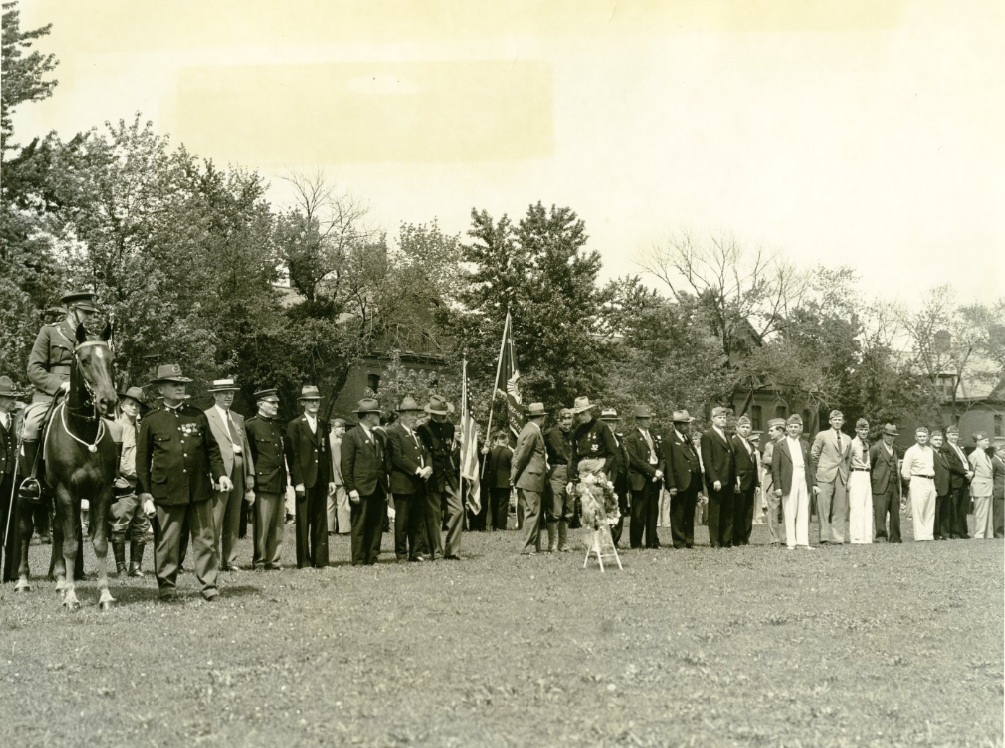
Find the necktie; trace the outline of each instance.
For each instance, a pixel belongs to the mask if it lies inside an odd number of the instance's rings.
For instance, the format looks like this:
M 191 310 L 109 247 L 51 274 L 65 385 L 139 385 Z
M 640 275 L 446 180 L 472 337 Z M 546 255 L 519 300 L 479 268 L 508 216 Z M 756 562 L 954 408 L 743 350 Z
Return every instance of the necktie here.
M 838 431 L 837 434 L 837 446 L 839 453 L 843 453 L 842 440 L 840 431 Z
M 227 424 L 230 438 L 233 444 L 238 444 L 240 440 L 237 434 L 236 427 L 231 416 L 229 412 L 227 414 Z

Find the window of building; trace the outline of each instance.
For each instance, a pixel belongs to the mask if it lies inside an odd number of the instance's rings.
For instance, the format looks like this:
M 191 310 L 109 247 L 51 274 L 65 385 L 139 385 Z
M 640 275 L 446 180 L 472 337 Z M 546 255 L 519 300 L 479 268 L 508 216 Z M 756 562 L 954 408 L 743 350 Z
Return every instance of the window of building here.
M 939 392 L 942 397 L 948 400 L 952 398 L 956 382 L 955 376 L 952 374 L 939 374 L 937 380 L 937 387 Z
M 1003 436 L 1003 416 L 997 413 L 994 417 L 994 434 L 997 438 Z
M 367 375 L 367 386 L 372 392 L 377 393 L 379 388 L 380 376 L 379 374 L 372 373 Z
M 753 405 L 751 409 L 751 413 L 752 429 L 755 431 L 763 431 L 762 420 L 762 407 L 758 405 Z
M 786 419 L 786 410 L 784 405 L 777 405 L 775 408 L 775 413 L 774 417 L 779 418 Z

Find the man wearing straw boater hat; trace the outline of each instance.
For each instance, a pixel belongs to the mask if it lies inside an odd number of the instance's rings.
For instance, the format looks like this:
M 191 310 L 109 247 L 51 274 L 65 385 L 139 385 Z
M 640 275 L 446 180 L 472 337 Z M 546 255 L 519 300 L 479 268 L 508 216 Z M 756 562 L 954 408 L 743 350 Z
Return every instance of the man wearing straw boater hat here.
M 155 569 L 160 600 L 169 601 L 177 597 L 176 580 L 179 569 L 183 530 L 188 528 L 194 553 L 194 570 L 204 598 L 211 602 L 217 598 L 218 559 L 214 547 L 214 528 L 212 508 L 215 486 L 229 491 L 233 486 L 225 470 L 218 445 L 211 432 L 204 413 L 187 403 L 186 385 L 193 380 L 184 376 L 178 363 L 158 366 L 156 378 L 151 382 L 163 399 L 163 407 L 143 419 L 137 446 L 137 484 L 143 508 L 148 516 L 157 515 Z
M 285 437 L 282 426 L 277 416 L 280 401 L 277 388 L 263 388 L 254 393 L 258 409 L 257 415 L 246 420 L 245 427 L 251 459 L 255 471 L 253 517 L 253 552 L 252 563 L 255 570 L 278 570 L 280 566 L 281 545 L 284 528 L 285 492 L 287 485 L 287 472 L 285 452 Z
M 227 474 L 233 485 L 230 491 L 216 491 L 213 511 L 215 531 L 215 544 L 220 561 L 220 570 L 235 572 L 240 570 L 237 561 L 237 546 L 243 502 L 252 503 L 254 499 L 254 464 L 244 426 L 244 417 L 231 409 L 235 394 L 240 388 L 233 378 L 215 379 L 208 391 L 213 396 L 215 404 L 204 412 L 212 433 L 220 447 L 221 454 Z
M 383 521 L 386 514 L 386 499 L 388 488 L 386 457 L 383 441 L 374 431 L 380 423 L 381 410 L 378 401 L 372 398 L 365 398 L 359 401 L 354 412 L 358 419 L 358 426 L 346 432 L 341 443 L 341 464 L 344 487 L 347 492 L 350 509 L 350 537 L 351 559 L 353 565 L 374 565 L 379 556 Z
M 327 498 L 335 493 L 335 486 L 331 479 L 331 466 L 328 423 L 319 417 L 321 397 L 319 389 L 313 385 L 305 385 L 298 400 L 303 405 L 304 413 L 289 423 L 287 433 L 287 455 L 291 478 L 295 491 L 295 528 L 297 568 L 323 568 L 328 566 L 329 558 L 327 515 Z

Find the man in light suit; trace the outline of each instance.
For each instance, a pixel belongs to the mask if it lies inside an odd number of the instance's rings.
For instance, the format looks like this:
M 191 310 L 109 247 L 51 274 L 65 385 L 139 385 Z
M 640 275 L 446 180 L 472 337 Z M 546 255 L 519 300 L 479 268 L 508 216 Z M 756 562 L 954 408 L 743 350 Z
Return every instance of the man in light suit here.
M 426 538 L 427 482 L 433 474 L 432 459 L 427 447 L 416 431 L 417 414 L 423 410 L 411 396 L 404 397 L 397 409 L 399 418 L 385 430 L 387 442 L 387 460 L 390 473 L 390 487 L 394 502 L 394 539 L 396 559 L 400 562 L 409 561 L 421 562 L 427 560 L 426 554 L 428 550 L 430 560 L 435 558 L 435 539 Z M 440 530 L 438 526 L 435 530 L 438 536 Z
M 382 525 L 386 510 L 386 495 L 389 487 L 383 442 L 373 430 L 380 424 L 380 404 L 374 399 L 366 398 L 359 401 L 355 411 L 360 424 L 345 434 L 340 443 L 340 458 L 350 509 L 351 534 L 350 541 L 352 565 L 372 565 L 376 563 L 380 548 Z
M 526 422 L 518 438 L 512 461 L 511 481 L 525 504 L 525 538 L 522 555 L 534 555 L 540 552 L 541 503 L 548 471 L 545 444 L 541 428 L 547 413 L 542 403 L 531 403 L 526 410 Z
M 288 424 L 286 446 L 288 463 L 295 492 L 295 527 L 297 568 L 323 568 L 328 566 L 329 556 L 327 517 L 327 497 L 335 493 L 335 484 L 330 482 L 331 465 L 328 423 L 319 417 L 321 397 L 319 389 L 311 384 L 303 387 L 299 401 L 303 404 L 304 412 Z
M 631 548 L 641 548 L 645 533 L 645 548 L 656 549 L 660 546 L 656 524 L 658 519 L 659 501 L 664 474 L 663 447 L 649 429 L 652 414 L 647 406 L 636 406 L 634 414 L 637 426 L 625 436 L 625 447 L 628 457 L 628 476 L 632 499 L 629 531 Z
M 713 407 L 712 412 L 712 428 L 703 433 L 700 440 L 701 460 L 704 467 L 706 486 L 709 494 L 708 523 L 711 547 L 731 547 L 733 537 L 734 495 L 736 472 L 736 464 L 732 447 L 725 433 L 725 426 L 728 418 L 729 410 L 723 407 Z
M 218 554 L 220 571 L 239 572 L 237 561 L 237 543 L 243 501 L 254 502 L 255 473 L 252 456 L 244 425 L 244 417 L 231 411 L 235 393 L 240 389 L 232 378 L 215 379 L 208 391 L 214 396 L 215 405 L 204 412 L 213 437 L 219 445 L 226 472 L 232 484 L 230 491 L 217 490 L 213 500 L 214 544 Z
M 872 467 L 871 480 L 873 499 L 875 538 L 878 541 L 882 539 L 892 543 L 901 543 L 900 522 L 901 484 L 898 468 L 896 449 L 893 442 L 898 433 L 895 424 L 887 423 L 883 428 L 881 441 L 872 446 L 870 450 L 870 459 Z M 889 514 L 889 532 L 887 520 Z
M 332 461 L 332 482 L 335 486 L 335 493 L 328 496 L 328 527 L 330 536 L 336 533 L 345 535 L 350 533 L 350 506 L 342 474 L 341 459 L 341 447 L 346 429 L 345 419 L 337 418 L 331 422 L 330 442 Z
M 816 474 L 812 467 L 809 448 L 801 438 L 803 428 L 802 417 L 793 413 L 786 422 L 786 436 L 775 443 L 772 456 L 772 480 L 775 496 L 782 499 L 785 524 L 786 547 L 789 551 L 799 547 L 809 550 L 814 550 L 809 544 L 809 506 L 811 493 L 819 495 L 819 489 L 816 483 Z
M 686 410 L 677 410 L 672 415 L 673 428 L 664 440 L 665 487 L 671 498 L 670 519 L 673 548 L 692 548 L 694 544 L 694 526 L 696 506 L 701 489 L 702 473 L 701 462 L 692 440 L 690 430 L 693 419 Z
M 731 438 L 731 444 L 735 458 L 736 468 L 736 488 L 734 500 L 734 510 L 732 542 L 734 546 L 747 545 L 752 532 L 755 497 L 760 482 L 759 479 L 756 449 L 749 440 L 752 424 L 748 416 L 741 416 L 736 422 L 736 432 Z
M 817 506 L 818 524 L 821 544 L 832 543 L 841 544 L 845 542 L 845 527 L 848 516 L 848 500 L 847 491 L 849 476 L 849 458 L 852 438 L 840 431 L 845 419 L 839 410 L 832 410 L 829 416 L 830 429 L 819 432 L 813 442 L 811 457 L 815 470 L 817 487 Z

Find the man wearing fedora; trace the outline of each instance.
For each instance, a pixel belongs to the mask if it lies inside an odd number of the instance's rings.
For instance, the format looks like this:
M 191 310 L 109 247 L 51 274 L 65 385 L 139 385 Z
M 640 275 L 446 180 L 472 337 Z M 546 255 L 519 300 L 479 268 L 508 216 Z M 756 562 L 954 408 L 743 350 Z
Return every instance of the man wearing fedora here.
M 736 465 L 736 487 L 734 501 L 733 533 L 732 540 L 734 546 L 747 545 L 751 536 L 756 492 L 760 484 L 758 472 L 758 460 L 755 446 L 750 441 L 752 425 L 751 420 L 745 415 L 736 420 L 736 432 L 730 437 Z
M 901 483 L 898 471 L 898 457 L 894 441 L 899 434 L 895 425 L 886 422 L 881 433 L 881 440 L 870 448 L 870 461 L 872 470 L 870 474 L 874 514 L 875 540 L 887 540 L 892 543 L 901 543 L 900 523 Z
M 700 441 L 701 461 L 704 467 L 705 482 L 709 497 L 708 520 L 711 547 L 731 547 L 733 539 L 734 499 L 736 472 L 735 458 L 732 446 L 725 432 L 725 428 L 729 413 L 727 408 L 716 406 L 711 411 L 712 427 L 703 433 Z
M 969 486 L 974 474 L 967 457 L 959 444 L 959 426 L 951 425 L 946 430 L 946 440 L 941 449 L 946 456 L 950 469 L 950 497 L 948 502 L 950 515 L 950 539 L 969 539 L 968 517 L 970 498 Z
M 88 329 L 98 311 L 95 293 L 80 291 L 64 295 L 61 300 L 67 310 L 65 317 L 56 323 L 42 325 L 30 352 L 27 367 L 27 375 L 35 390 L 31 403 L 25 410 L 22 433 L 21 454 L 22 475 L 32 479 L 36 477 L 38 448 L 44 418 L 54 397 L 68 392 L 70 372 L 76 347 L 76 331 L 79 326 L 83 326 L 87 340 L 97 339 L 98 335 Z M 22 487 L 26 499 L 38 501 L 41 488 L 32 480 Z
M 525 506 L 523 555 L 534 555 L 540 552 L 540 537 L 542 501 L 548 469 L 546 448 L 541 428 L 547 413 L 542 403 L 531 403 L 525 413 L 526 421 L 519 435 L 512 462 L 511 481 L 524 501 Z M 563 522 L 560 527 L 565 528 Z
M 444 559 L 459 560 L 464 512 L 461 493 L 459 489 L 459 471 L 453 456 L 455 445 L 455 426 L 447 420 L 450 411 L 447 401 L 439 395 L 431 394 L 424 409 L 429 419 L 416 428 L 430 455 L 433 472 L 426 484 L 427 508 L 424 514 L 427 538 L 431 555 L 442 555 Z M 446 534 L 445 539 L 441 537 L 441 529 L 445 514 Z
M 297 568 L 323 568 L 329 565 L 329 553 L 327 515 L 327 500 L 336 490 L 331 478 L 331 466 L 328 423 L 319 417 L 321 397 L 319 389 L 313 385 L 304 385 L 298 400 L 303 406 L 303 414 L 289 422 L 287 432 L 287 458 L 295 493 L 295 528 Z
M 383 520 L 386 515 L 386 496 L 389 489 L 385 451 L 383 441 L 374 431 L 380 423 L 381 412 L 377 399 L 365 398 L 358 402 L 355 411 L 359 425 L 346 433 L 341 442 L 341 458 L 342 474 L 350 506 L 350 537 L 351 561 L 353 565 L 372 565 L 376 563 L 379 555 Z
M 233 486 L 225 470 L 218 445 L 211 432 L 204 413 L 187 403 L 186 385 L 193 380 L 184 376 L 178 363 L 158 366 L 156 378 L 152 382 L 163 399 L 163 407 L 143 419 L 137 446 L 136 462 L 137 484 L 143 508 L 148 516 L 156 514 L 157 528 L 155 551 L 155 570 L 160 600 L 175 599 L 183 529 L 188 526 L 194 555 L 194 570 L 204 598 L 211 602 L 217 598 L 218 557 L 215 550 L 212 504 L 216 486 L 229 491 Z
M 574 499 L 566 490 L 568 479 L 568 468 L 571 457 L 571 433 L 574 417 L 572 410 L 564 407 L 558 412 L 557 423 L 544 434 L 544 438 L 549 469 L 548 481 L 550 486 L 550 491 L 546 490 L 542 498 L 546 500 L 545 515 L 548 539 L 548 552 L 559 550 L 559 524 L 564 521 L 566 529 L 574 513 Z
M 814 439 L 811 451 L 811 459 L 815 467 L 817 484 L 819 489 L 817 496 L 817 514 L 820 544 L 843 544 L 845 540 L 845 527 L 848 517 L 848 499 L 849 463 L 852 439 L 841 431 L 844 420 L 843 413 L 835 409 L 829 413 L 830 428 L 819 432 Z
M 435 558 L 436 548 L 435 541 L 427 536 L 427 522 L 425 515 L 428 510 L 427 483 L 433 473 L 432 460 L 426 445 L 415 431 L 416 417 L 423 410 L 412 396 L 406 396 L 397 407 L 398 419 L 385 429 L 390 477 L 389 483 L 394 502 L 394 534 L 395 554 L 397 561 L 425 561 L 427 551 L 431 559 Z M 438 523 L 433 531 L 438 539 L 440 531 Z
M 254 570 L 278 570 L 280 566 L 281 547 L 284 528 L 285 494 L 287 486 L 287 469 L 283 428 L 278 418 L 279 398 L 277 388 L 264 388 L 253 393 L 257 403 L 257 414 L 245 421 L 245 430 L 251 463 L 253 467 L 255 500 L 253 506 L 253 553 L 252 564 Z
M 617 447 L 609 478 L 613 484 L 615 493 L 618 498 L 619 510 L 619 518 L 616 524 L 610 527 L 613 544 L 617 548 L 623 532 L 625 518 L 629 512 L 629 501 L 628 472 L 629 460 L 625 445 L 625 434 L 616 430 L 619 420 L 618 411 L 614 408 L 602 408 L 599 418 L 608 425 L 614 437 Z
M 109 425 L 114 441 L 120 448 L 118 471 L 114 484 L 114 501 L 109 512 L 109 533 L 118 575 L 128 573 L 132 577 L 143 577 L 142 562 L 146 543 L 152 538 L 151 525 L 140 504 L 137 494 L 137 471 L 136 467 L 137 443 L 140 430 L 140 414 L 147 412 L 142 389 L 134 386 L 119 394 L 118 413 L 113 423 Z M 125 545 L 127 538 L 130 542 L 130 562 L 127 570 L 125 556 Z
M 662 446 L 650 430 L 652 414 L 647 406 L 641 405 L 634 409 L 636 427 L 625 436 L 625 446 L 628 457 L 628 474 L 631 497 L 630 548 L 642 548 L 644 534 L 646 548 L 655 549 L 660 547 L 657 527 L 659 500 L 664 474 L 664 466 L 662 456 Z
M 0 563 L 7 562 L 12 554 L 6 549 L 16 543 L 18 528 L 14 510 L 14 498 L 13 494 L 17 462 L 15 424 L 13 409 L 16 398 L 19 396 L 10 377 L 3 375 L 0 379 L 0 539 L 3 543 L 0 547 Z M 3 581 L 8 581 L 5 573 Z
M 692 548 L 694 544 L 694 530 L 697 501 L 701 491 L 702 473 L 701 463 L 691 435 L 691 424 L 694 420 L 686 410 L 675 410 L 672 415 L 673 428 L 664 440 L 663 457 L 665 468 L 665 487 L 671 498 L 670 519 L 673 548 Z
M 215 545 L 220 561 L 221 570 L 235 572 L 239 571 L 237 560 L 237 546 L 243 502 L 254 502 L 254 464 L 244 426 L 244 417 L 231 410 L 235 394 L 240 388 L 233 378 L 214 379 L 208 391 L 214 397 L 214 406 L 204 411 L 212 433 L 219 446 L 225 469 L 232 485 L 229 491 L 218 490 L 214 499 L 213 511 L 215 532 Z

